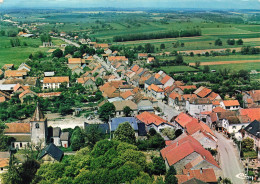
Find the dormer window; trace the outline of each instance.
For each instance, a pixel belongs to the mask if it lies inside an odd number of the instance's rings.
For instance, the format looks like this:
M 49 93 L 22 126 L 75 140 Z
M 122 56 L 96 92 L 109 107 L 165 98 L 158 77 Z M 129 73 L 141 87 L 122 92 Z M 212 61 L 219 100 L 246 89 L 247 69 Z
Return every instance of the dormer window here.
M 37 122 L 35 125 L 36 130 L 37 129 L 39 129 L 39 124 Z

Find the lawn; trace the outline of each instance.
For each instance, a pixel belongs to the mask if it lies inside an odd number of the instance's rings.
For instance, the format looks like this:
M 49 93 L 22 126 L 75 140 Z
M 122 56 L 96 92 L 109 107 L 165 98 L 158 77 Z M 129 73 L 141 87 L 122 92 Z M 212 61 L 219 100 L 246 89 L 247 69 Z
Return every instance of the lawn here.
M 190 72 L 194 72 L 198 71 L 198 70 L 188 66 L 163 66 L 165 67 L 160 67 L 159 69 L 164 71 L 169 74 L 171 72 L 177 73 Z
M 226 68 L 231 70 L 234 71 L 245 70 L 249 71 L 254 70 L 260 71 L 260 63 L 241 63 L 237 64 L 233 64 L 217 65 L 212 65 L 211 64 L 210 69 L 218 71 L 218 70 Z M 200 67 L 203 68 L 203 66 Z

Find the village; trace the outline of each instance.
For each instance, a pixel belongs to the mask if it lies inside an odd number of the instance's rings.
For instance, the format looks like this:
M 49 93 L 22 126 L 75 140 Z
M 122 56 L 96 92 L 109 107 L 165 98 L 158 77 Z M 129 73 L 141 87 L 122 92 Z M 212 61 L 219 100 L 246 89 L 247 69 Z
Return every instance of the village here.
M 131 150 L 127 158 L 129 162 L 137 158 L 136 164 L 142 165 L 140 160 L 144 154 L 147 161 L 152 159 L 150 163 L 155 165 L 154 157 L 161 161 L 160 168 L 155 171 L 156 166 L 149 170 L 145 167 L 141 172 L 156 176 L 154 181 L 159 182 L 184 184 L 199 183 L 231 183 L 236 184 L 255 183 L 259 182 L 260 154 L 260 94 L 259 85 L 255 89 L 251 85 L 249 90 L 223 90 L 225 86 L 217 88 L 205 76 L 219 77 L 215 70 L 205 70 L 191 74 L 183 73 L 170 74 L 162 70 L 154 70 L 159 58 L 165 56 L 176 57 L 176 67 L 183 56 L 191 53 L 178 52 L 174 54 L 170 52 L 155 53 L 149 52 L 151 45 L 147 44 L 144 49 L 127 51 L 115 45 L 93 41 L 89 38 L 84 38 L 77 35 L 70 36 L 65 32 L 50 32 L 43 36 L 31 34 L 29 30 L 35 30 L 39 24 L 25 24 L 21 26 L 12 23 L 25 31 L 18 32 L 17 37 L 42 37 L 42 43 L 40 47 L 49 49 L 45 52 L 32 53 L 21 65 L 15 65 L 11 61 L 0 69 L 0 120 L 3 122 L 0 127 L 1 150 L 0 155 L 0 175 L 4 176 L 3 181 L 12 168 L 23 164 L 25 160 L 32 157 L 37 159 L 40 165 L 49 164 L 67 163 L 74 159 L 79 160 L 89 153 L 88 158 L 96 154 L 97 150 L 102 150 L 101 157 L 116 154 L 107 148 L 111 144 L 117 145 L 118 152 L 125 149 Z M 84 173 L 90 172 L 92 166 L 88 160 L 75 170 L 82 169 Z M 249 77 L 240 73 L 234 75 L 237 81 L 247 81 Z M 43 180 L 43 175 L 37 170 L 35 184 Z M 77 179 L 79 173 L 67 176 L 83 183 L 90 178 L 83 180 Z M 53 39 L 61 40 L 63 44 L 55 45 Z M 196 54 L 205 55 L 205 51 L 199 49 Z M 121 164 L 120 161 L 111 161 L 111 165 Z M 200 75 L 206 79 L 192 80 Z M 125 180 L 131 183 L 138 183 L 137 180 Z M 60 178 L 59 182 L 64 184 L 66 179 Z M 138 161 L 137 150 L 142 155 Z M 121 141 L 130 144 L 126 145 L 115 141 Z M 231 78 L 230 73 L 223 77 Z M 182 80 L 186 77 L 190 77 L 188 81 Z M 223 53 L 224 49 L 220 49 L 218 53 Z M 103 183 L 96 180 L 91 183 Z M 174 169 L 174 174 L 168 174 Z M 135 164 L 130 166 L 138 168 Z M 246 85 L 242 82 L 241 87 Z

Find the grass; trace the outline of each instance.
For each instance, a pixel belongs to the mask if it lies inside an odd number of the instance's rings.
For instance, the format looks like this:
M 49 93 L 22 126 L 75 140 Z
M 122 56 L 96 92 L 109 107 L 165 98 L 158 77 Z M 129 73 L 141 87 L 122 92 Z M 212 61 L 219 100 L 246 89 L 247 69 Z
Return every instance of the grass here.
M 240 64 L 236 63 L 238 64 L 229 64 L 221 65 L 217 65 L 213 66 L 215 65 L 210 66 L 210 69 L 218 71 L 218 70 L 226 68 L 227 69 L 229 69 L 233 71 L 245 70 L 249 71 L 254 70 L 260 71 L 260 63 L 238 63 Z M 201 66 L 201 70 L 203 67 L 204 66 Z
M 249 151 L 247 152 L 243 152 L 244 156 L 244 158 L 257 158 L 257 153 L 254 151 Z
M 198 70 L 194 68 L 187 66 L 163 66 L 165 67 L 160 67 L 159 69 L 164 71 L 169 74 L 171 72 L 177 73 L 188 72 L 197 72 Z
M 64 152 L 72 152 L 73 151 L 71 147 L 66 148 L 62 147 L 60 147 L 58 148 Z

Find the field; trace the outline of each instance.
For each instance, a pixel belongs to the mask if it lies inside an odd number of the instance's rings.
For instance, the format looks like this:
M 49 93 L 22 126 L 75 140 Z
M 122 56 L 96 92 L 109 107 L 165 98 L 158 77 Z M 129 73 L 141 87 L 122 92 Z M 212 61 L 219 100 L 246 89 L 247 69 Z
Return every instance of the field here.
M 19 38 L 20 42 L 22 46 L 18 47 L 11 47 L 10 43 L 10 39 L 13 39 L 9 37 L 0 37 L 0 69 L 4 64 L 8 64 L 12 63 L 15 64 L 15 68 L 16 67 L 21 64 L 21 63 L 26 61 L 27 58 L 28 60 L 29 55 L 38 51 L 46 52 L 50 48 L 40 48 L 39 46 L 42 44 L 39 38 Z M 63 43 L 65 43 L 64 42 L 58 39 L 54 39 L 53 42 L 55 45 L 59 45 Z M 24 46 L 24 43 L 28 44 L 26 45 L 28 46 Z
M 169 74 L 171 72 L 177 73 L 190 72 L 194 72 L 198 71 L 197 69 L 187 66 L 163 66 L 165 67 L 160 67 L 159 69 L 164 71 Z

